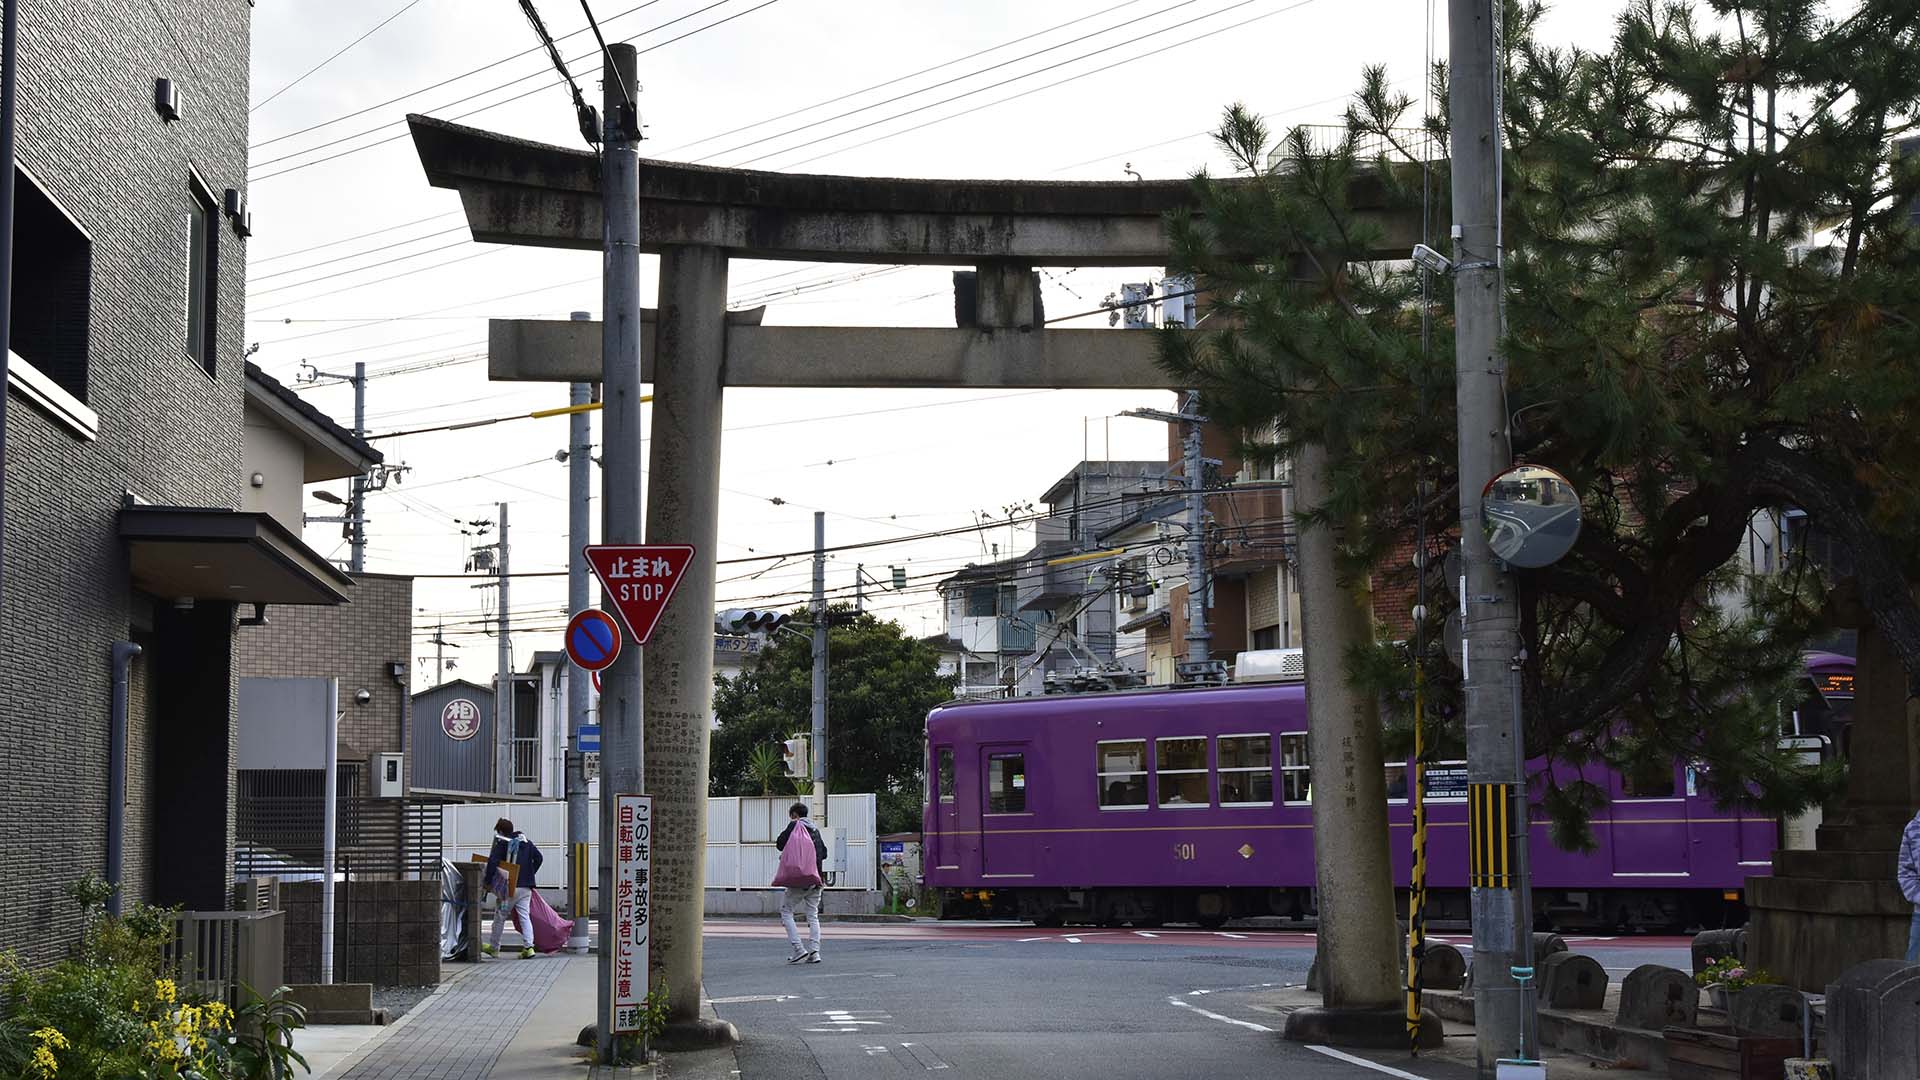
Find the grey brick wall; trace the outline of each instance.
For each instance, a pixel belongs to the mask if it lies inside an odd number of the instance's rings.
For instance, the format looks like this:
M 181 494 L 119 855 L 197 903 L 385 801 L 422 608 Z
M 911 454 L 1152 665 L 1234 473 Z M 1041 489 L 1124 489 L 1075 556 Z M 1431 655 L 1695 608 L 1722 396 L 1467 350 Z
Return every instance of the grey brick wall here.
M 244 0 L 182 5 L 137 0 L 21 0 L 17 136 L 20 165 L 92 236 L 87 402 L 101 417 L 98 441 L 85 441 L 16 395 L 10 400 L 5 467 L 7 518 L 4 610 L 0 610 L 0 759 L 7 768 L 0 809 L 18 843 L 8 889 L 0 891 L 0 923 L 24 960 L 37 965 L 65 955 L 78 930 L 78 913 L 62 893 L 85 870 L 104 870 L 110 644 L 151 623 L 148 603 L 132 591 L 115 521 L 123 492 L 131 490 L 156 503 L 237 507 L 243 385 L 245 243 L 222 223 L 218 243 L 216 372 L 211 377 L 184 353 L 185 191 L 190 166 L 215 193 L 245 185 L 250 10 Z M 155 76 L 171 77 L 181 86 L 184 119 L 164 126 L 151 106 Z M 196 739 L 232 737 L 232 695 L 225 720 L 197 730 Z M 195 839 L 218 852 L 218 831 Z M 149 728 L 148 744 L 169 734 Z
M 430 881 L 356 880 L 337 884 L 335 902 L 335 980 L 339 982 L 369 982 L 379 986 L 426 986 L 440 983 L 440 883 L 437 876 Z M 320 882 L 283 882 L 280 899 L 286 914 L 286 980 L 291 983 L 317 983 L 320 975 Z
M 408 682 L 395 683 L 388 665 L 399 662 L 410 678 L 413 578 L 386 575 L 356 574 L 351 604 L 339 607 L 270 607 L 268 626 L 239 629 L 235 659 L 241 677 L 292 676 L 339 678 L 342 718 L 340 726 L 341 760 L 367 762 L 374 753 L 408 750 L 404 733 L 409 725 L 410 692 Z M 349 795 L 370 795 L 371 771 L 362 769 L 362 789 Z M 357 704 L 354 693 L 363 687 L 372 694 L 366 705 Z

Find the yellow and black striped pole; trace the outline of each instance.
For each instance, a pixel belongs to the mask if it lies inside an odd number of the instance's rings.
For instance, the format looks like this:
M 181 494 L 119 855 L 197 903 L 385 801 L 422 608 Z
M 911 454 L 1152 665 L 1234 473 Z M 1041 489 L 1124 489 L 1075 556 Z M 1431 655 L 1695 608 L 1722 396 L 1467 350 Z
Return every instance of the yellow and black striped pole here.
M 570 914 L 573 919 L 585 919 L 589 913 L 589 883 L 591 868 L 589 861 L 589 845 L 583 841 L 573 844 L 573 856 L 571 863 L 572 879 L 569 884 Z
M 1410 1051 L 1418 1055 L 1421 1022 L 1421 968 L 1424 949 L 1424 909 L 1426 898 L 1427 821 L 1424 800 L 1424 679 L 1418 656 L 1415 657 L 1414 716 L 1413 725 L 1414 751 L 1410 782 L 1413 842 L 1409 896 L 1407 949 L 1406 1017 Z

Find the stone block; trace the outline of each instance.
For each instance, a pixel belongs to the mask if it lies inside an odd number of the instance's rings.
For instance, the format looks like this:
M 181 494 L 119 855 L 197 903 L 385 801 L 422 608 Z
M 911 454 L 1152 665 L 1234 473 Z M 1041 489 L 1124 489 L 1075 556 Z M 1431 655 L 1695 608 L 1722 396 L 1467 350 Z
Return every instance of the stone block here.
M 1539 1000 L 1542 1007 L 1564 1010 L 1597 1010 L 1604 1007 L 1608 977 L 1603 967 L 1591 957 L 1569 952 L 1556 952 L 1536 961 Z
M 427 964 L 437 964 L 439 956 L 439 947 L 437 941 L 399 946 L 395 954 L 397 963 L 402 966 L 415 966 Z
M 1467 965 L 1464 954 L 1456 946 L 1430 943 L 1425 946 L 1421 967 L 1421 987 L 1442 990 L 1459 990 L 1464 983 Z
M 1749 987 L 1729 996 L 1729 1015 L 1734 1031 L 1740 1034 L 1786 1037 L 1801 1037 L 1803 1030 L 1803 1016 L 1808 1003 L 1801 992 L 1790 987 L 1774 984 L 1761 984 Z
M 1835 1073 L 1842 1080 L 1909 1080 L 1920 1075 L 1920 965 L 1909 965 L 1900 960 L 1880 959 L 1859 964 L 1845 972 L 1826 992 L 1828 1046 Z
M 1562 935 L 1549 932 L 1534 932 L 1532 936 L 1534 957 L 1536 964 L 1543 958 L 1549 955 L 1568 951 L 1568 947 Z
M 1744 953 L 1739 947 L 1744 940 L 1740 929 L 1721 929 L 1704 931 L 1694 936 L 1690 945 L 1693 974 L 1699 975 L 1712 961 L 1729 957 L 1744 959 Z
M 1835 1080 L 1835 1073 L 1832 1063 L 1825 1059 L 1790 1058 L 1784 1064 L 1783 1080 Z
M 438 985 L 440 980 L 440 967 L 436 959 L 435 963 L 420 965 L 402 965 L 398 970 L 396 976 L 396 985 L 405 986 L 429 986 Z
M 399 923 L 396 929 L 396 943 L 401 946 L 420 944 L 437 946 L 439 931 L 438 925 L 416 921 Z
M 1617 1021 L 1620 1026 L 1659 1031 L 1667 1027 L 1691 1027 L 1696 1025 L 1700 999 L 1700 988 L 1691 976 L 1676 969 L 1647 963 L 1636 968 L 1622 981 Z

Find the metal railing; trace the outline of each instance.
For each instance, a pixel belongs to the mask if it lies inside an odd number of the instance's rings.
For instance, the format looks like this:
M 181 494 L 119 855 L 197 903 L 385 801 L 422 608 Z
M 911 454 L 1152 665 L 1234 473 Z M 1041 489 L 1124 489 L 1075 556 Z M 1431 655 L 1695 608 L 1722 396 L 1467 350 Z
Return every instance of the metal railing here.
M 163 952 L 168 967 L 176 972 L 181 990 L 191 995 L 220 1000 L 233 1007 L 240 1006 L 243 986 L 264 997 L 272 994 L 284 981 L 285 938 L 285 914 L 279 911 L 183 912 L 172 913 L 173 933 Z
M 513 741 L 513 781 L 516 786 L 529 785 L 537 786 L 540 781 L 540 760 L 541 740 L 537 737 L 530 738 L 516 737 Z

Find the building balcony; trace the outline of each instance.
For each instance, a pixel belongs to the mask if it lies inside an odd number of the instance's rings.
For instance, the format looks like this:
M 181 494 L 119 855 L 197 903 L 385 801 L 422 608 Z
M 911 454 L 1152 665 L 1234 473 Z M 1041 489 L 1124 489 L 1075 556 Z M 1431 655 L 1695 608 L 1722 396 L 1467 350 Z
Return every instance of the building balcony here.
M 1285 485 L 1273 482 L 1256 482 L 1209 492 L 1205 499 L 1210 519 L 1208 554 L 1209 569 L 1216 574 L 1235 575 L 1250 573 L 1282 562 L 1294 539 L 1285 501 Z

